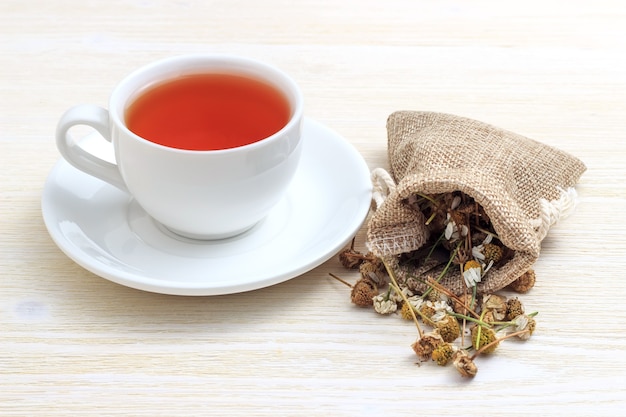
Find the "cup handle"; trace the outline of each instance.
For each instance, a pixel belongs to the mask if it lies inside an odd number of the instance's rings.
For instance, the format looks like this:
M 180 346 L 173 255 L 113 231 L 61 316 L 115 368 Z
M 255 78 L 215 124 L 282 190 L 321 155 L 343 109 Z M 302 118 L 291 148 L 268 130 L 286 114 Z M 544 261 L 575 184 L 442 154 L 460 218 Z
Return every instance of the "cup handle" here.
M 59 150 L 64 159 L 68 161 L 71 165 L 84 172 L 107 182 L 124 191 L 128 192 L 117 165 L 104 160 L 88 152 L 82 148 L 72 138 L 69 134 L 70 127 L 81 125 L 85 125 L 94 128 L 106 141 L 111 142 L 111 134 L 109 112 L 100 106 L 85 104 L 72 107 L 65 112 L 58 123 L 56 133 L 56 142 Z

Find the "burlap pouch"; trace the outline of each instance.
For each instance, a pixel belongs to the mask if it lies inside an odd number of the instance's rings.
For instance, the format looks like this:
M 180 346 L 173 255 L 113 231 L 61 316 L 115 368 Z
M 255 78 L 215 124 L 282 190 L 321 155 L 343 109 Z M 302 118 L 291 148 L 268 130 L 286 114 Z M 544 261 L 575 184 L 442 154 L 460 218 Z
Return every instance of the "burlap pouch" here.
M 386 260 L 398 279 L 416 291 L 424 291 L 428 286 L 423 283 L 426 272 L 434 278 L 443 270 L 444 264 L 442 260 L 431 259 L 425 264 L 417 266 L 399 261 L 399 255 L 421 249 L 429 236 L 424 215 L 407 204 L 409 197 L 418 193 L 428 195 L 461 191 L 479 203 L 489 217 L 501 243 L 512 251 L 512 256 L 502 265 L 492 268 L 477 286 L 478 293 L 493 292 L 505 287 L 529 270 L 539 256 L 541 242 L 552 225 L 571 210 L 575 197 L 574 186 L 586 168 L 580 160 L 562 151 L 514 133 L 477 121 L 449 114 L 403 111 L 391 114 L 387 122 L 389 159 L 392 179 L 385 176 L 385 171 L 374 170 L 375 199 L 378 206 L 368 224 L 368 246 L 374 254 Z M 441 282 L 453 292 L 460 294 L 468 289 L 458 266 L 450 269 Z

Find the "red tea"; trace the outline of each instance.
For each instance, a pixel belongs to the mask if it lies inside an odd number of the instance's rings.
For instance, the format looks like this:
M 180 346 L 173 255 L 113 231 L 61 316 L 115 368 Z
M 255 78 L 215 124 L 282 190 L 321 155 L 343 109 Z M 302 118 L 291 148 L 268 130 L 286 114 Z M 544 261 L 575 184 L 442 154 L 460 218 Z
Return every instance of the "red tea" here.
M 125 114 L 126 124 L 132 132 L 143 138 L 168 147 L 191 150 L 215 150 L 233 148 L 256 142 L 277 132 L 286 125 L 290 117 L 290 106 L 285 96 L 275 88 L 261 81 L 237 75 L 216 73 L 185 76 L 161 83 L 144 91 L 127 109 Z

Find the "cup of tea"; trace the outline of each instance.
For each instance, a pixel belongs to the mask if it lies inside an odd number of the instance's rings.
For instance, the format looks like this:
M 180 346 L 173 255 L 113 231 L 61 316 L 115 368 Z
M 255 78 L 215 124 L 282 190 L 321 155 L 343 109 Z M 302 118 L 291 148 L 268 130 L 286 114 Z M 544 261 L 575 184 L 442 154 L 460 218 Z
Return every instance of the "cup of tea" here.
M 249 229 L 259 222 L 285 194 L 298 165 L 302 148 L 301 137 L 303 114 L 302 92 L 292 78 L 274 66 L 248 58 L 224 55 L 185 55 L 157 61 L 139 69 L 124 78 L 112 91 L 107 109 L 94 105 L 77 105 L 66 111 L 58 123 L 56 134 L 57 147 L 64 158 L 76 168 L 111 184 L 130 194 L 151 217 L 172 232 L 192 239 L 220 239 L 235 236 Z M 83 149 L 70 130 L 76 125 L 86 125 L 96 130 L 114 149 L 115 163 L 108 162 Z

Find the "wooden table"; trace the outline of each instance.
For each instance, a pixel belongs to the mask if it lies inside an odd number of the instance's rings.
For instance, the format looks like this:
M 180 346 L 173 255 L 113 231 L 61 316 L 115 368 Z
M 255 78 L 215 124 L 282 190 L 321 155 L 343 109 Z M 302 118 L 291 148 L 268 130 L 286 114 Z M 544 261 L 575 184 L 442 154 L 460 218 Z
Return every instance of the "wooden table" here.
M 356 1 L 105 1 L 73 2 L 3 0 L 0 11 L 0 416 L 130 415 L 143 416 L 232 415 L 618 415 L 626 404 L 626 278 L 626 223 L 621 209 L 626 202 L 626 10 L 620 1 L 426 1 L 422 0 Z M 82 101 L 104 105 L 113 86 L 130 71 L 150 61 L 179 53 L 231 52 L 270 61 L 288 71 L 304 89 L 307 116 L 342 134 L 361 153 L 370 168 L 387 167 L 385 120 L 392 111 L 403 109 L 442 111 L 482 120 L 561 148 L 581 158 L 589 167 L 577 187 L 580 199 L 576 213 L 551 230 L 536 266 L 538 284 L 522 298 L 528 309 L 539 311 L 537 331 L 528 342 L 505 342 L 496 355 L 478 357 L 479 374 L 472 380 L 463 379 L 452 369 L 425 363 L 418 367 L 410 345 L 416 337 L 414 325 L 397 317 L 383 317 L 350 304 L 348 289 L 328 276 L 332 272 L 353 283 L 358 275 L 344 270 L 335 257 L 298 278 L 256 291 L 212 297 L 183 297 L 144 292 L 108 282 L 73 263 L 52 241 L 41 218 L 41 196 L 46 177 L 60 157 L 54 142 L 55 123 L 66 108 Z M 357 235 L 357 247 L 364 249 L 365 227 Z

